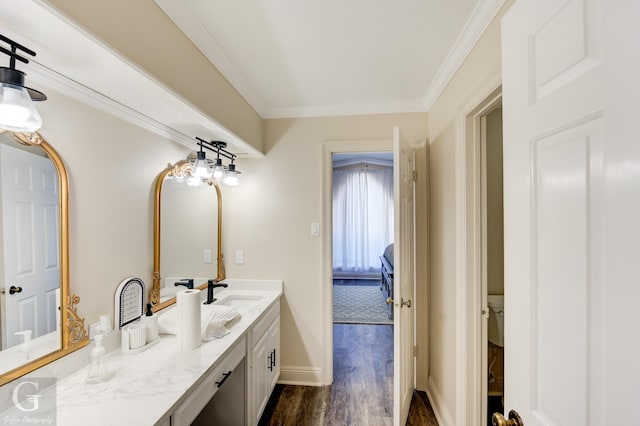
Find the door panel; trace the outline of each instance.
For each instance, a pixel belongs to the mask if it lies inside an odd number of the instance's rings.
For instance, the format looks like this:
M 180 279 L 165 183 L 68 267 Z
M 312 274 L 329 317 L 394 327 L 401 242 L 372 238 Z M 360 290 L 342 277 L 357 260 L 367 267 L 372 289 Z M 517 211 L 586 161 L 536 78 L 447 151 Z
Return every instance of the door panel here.
M 413 179 L 414 163 L 413 150 L 398 127 L 394 127 L 394 218 L 394 257 L 395 261 L 394 272 L 394 425 L 404 425 L 407 418 L 414 386 L 413 331 L 413 321 L 414 257 L 414 208 Z
M 601 12 L 605 3 L 598 0 L 520 0 L 513 5 L 503 20 L 504 194 L 505 272 L 505 411 L 516 408 L 526 425 L 570 425 L 617 424 L 605 420 L 607 398 L 605 391 L 607 333 L 607 296 L 605 231 L 606 181 L 606 148 L 608 143 L 604 104 Z

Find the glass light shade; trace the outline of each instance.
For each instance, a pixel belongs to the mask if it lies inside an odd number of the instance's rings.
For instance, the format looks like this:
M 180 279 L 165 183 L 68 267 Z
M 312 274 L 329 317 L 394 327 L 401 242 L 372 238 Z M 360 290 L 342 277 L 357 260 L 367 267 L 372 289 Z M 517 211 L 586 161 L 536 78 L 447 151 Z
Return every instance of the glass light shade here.
M 191 175 L 198 178 L 207 178 L 211 177 L 212 173 L 211 167 L 209 165 L 204 152 L 200 151 L 196 153 L 198 154 L 195 162 L 192 167 Z
M 213 179 L 218 182 L 222 181 L 225 175 L 225 169 L 223 165 L 222 164 L 221 159 L 217 159 L 215 165 L 213 169 Z
M 35 107 L 26 89 L 25 88 L 4 83 L 0 83 L 0 128 L 3 129 L 16 132 L 33 132 L 39 129 L 42 125 L 42 120 Z
M 229 170 L 224 178 L 224 184 L 228 185 L 229 186 L 235 186 L 239 185 L 239 181 L 238 174 L 234 171 L 230 170 L 230 172 Z

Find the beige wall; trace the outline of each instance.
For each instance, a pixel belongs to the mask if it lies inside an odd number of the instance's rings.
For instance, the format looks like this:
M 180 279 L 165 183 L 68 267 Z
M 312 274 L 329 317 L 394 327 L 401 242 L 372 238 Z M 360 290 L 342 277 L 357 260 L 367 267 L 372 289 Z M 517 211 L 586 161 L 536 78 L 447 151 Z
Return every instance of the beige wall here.
M 253 109 L 161 9 L 151 0 L 112 0 L 108 1 L 96 0 L 51 0 L 50 3 L 123 55 L 179 94 L 203 112 L 217 121 L 245 141 L 262 151 L 262 143 L 263 121 Z
M 224 248 L 227 276 L 234 278 L 248 278 L 283 279 L 285 296 L 281 307 L 282 351 L 283 377 L 287 376 L 287 371 L 318 372 L 322 369 L 324 358 L 323 287 L 332 284 L 322 281 L 323 265 L 322 237 L 310 237 L 310 222 L 322 222 L 322 151 L 324 141 L 360 141 L 364 144 L 371 140 L 391 139 L 393 126 L 398 124 L 411 142 L 424 143 L 427 132 L 427 118 L 425 113 L 406 114 L 270 120 L 265 121 L 265 158 L 240 160 L 237 167 L 243 171 L 241 186 L 234 188 L 223 188 Z M 241 249 L 245 252 L 245 265 L 235 265 L 235 251 Z M 426 149 L 418 150 L 425 156 Z M 327 227 L 328 223 L 321 223 L 321 227 Z
M 123 279 L 133 276 L 142 278 L 148 288 L 152 285 L 153 247 L 153 189 L 155 177 L 168 165 L 186 157 L 187 148 L 50 90 L 45 90 L 50 99 L 37 105 L 44 122 L 41 133 L 59 153 L 68 170 L 70 191 L 70 271 L 71 291 L 80 295 L 79 314 L 84 317 L 86 326 L 97 320 L 100 314 L 113 314 L 115 289 Z
M 465 390 L 456 389 L 457 377 L 457 362 L 463 354 L 457 343 L 465 338 L 456 334 L 459 329 L 457 308 L 465 295 L 456 292 L 456 284 L 461 278 L 456 267 L 457 239 L 460 219 L 464 227 L 464 218 L 456 218 L 458 210 L 457 200 L 464 199 L 457 192 L 461 186 L 457 180 L 461 174 L 456 168 L 459 163 L 456 157 L 464 143 L 462 127 L 464 110 L 478 96 L 480 91 L 500 72 L 501 60 L 500 26 L 498 21 L 513 1 L 507 1 L 497 16 L 487 29 L 429 112 L 429 131 L 431 180 L 430 185 L 430 252 L 431 256 L 430 291 L 430 316 L 429 391 L 436 410 L 445 423 L 465 424 L 465 419 L 458 418 L 465 414 L 464 401 L 459 397 Z
M 487 188 L 487 285 L 488 294 L 504 294 L 504 251 L 503 214 L 503 167 L 502 144 L 502 108 L 497 108 L 486 116 L 486 158 L 487 166 L 486 170 Z

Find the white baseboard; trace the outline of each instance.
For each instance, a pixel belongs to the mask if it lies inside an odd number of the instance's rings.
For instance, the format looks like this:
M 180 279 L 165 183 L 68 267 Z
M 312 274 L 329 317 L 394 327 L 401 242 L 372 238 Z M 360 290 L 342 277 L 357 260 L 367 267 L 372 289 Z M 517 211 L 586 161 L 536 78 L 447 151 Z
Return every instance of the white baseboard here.
M 437 386 L 433 380 L 431 376 L 429 376 L 427 389 L 426 392 L 434 412 L 436 418 L 440 426 L 455 426 L 454 421 L 444 402 Z
M 290 385 L 313 386 L 321 386 L 326 384 L 322 381 L 323 373 L 321 368 L 287 366 L 285 367 L 281 367 L 278 383 Z

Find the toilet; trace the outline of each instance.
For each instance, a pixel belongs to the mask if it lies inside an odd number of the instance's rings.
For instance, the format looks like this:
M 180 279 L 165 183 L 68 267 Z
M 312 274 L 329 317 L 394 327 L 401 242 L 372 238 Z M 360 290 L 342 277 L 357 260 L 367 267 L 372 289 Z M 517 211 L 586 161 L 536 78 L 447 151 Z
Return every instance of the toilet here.
M 500 347 L 504 347 L 504 295 L 488 295 L 487 298 L 488 304 L 490 311 L 488 322 L 488 340 L 492 343 Z

